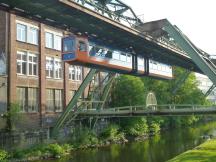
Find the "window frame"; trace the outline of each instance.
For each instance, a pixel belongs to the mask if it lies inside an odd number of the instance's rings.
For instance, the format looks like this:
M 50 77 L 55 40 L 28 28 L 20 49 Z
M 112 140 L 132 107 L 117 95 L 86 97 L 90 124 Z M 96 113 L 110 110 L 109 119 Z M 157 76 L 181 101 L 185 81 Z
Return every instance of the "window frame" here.
M 17 101 L 21 108 L 21 112 L 24 113 L 38 113 L 39 111 L 38 107 L 39 105 L 38 106 L 39 100 L 39 91 L 37 87 L 18 87 L 20 86 L 16 87 L 16 93 L 18 97 L 19 95 L 19 100 L 17 97 Z M 35 90 L 36 94 L 36 96 L 33 95 L 30 99 L 30 90 Z M 19 90 L 20 88 L 20 92 L 22 89 L 22 93 L 18 92 Z M 20 105 L 20 101 L 22 101 L 23 104 Z M 30 108 L 30 106 L 32 107 L 32 105 L 33 105 L 34 109 Z M 34 103 L 32 104 L 30 105 L 30 104 L 30 103 Z M 31 102 L 32 101 L 34 102 Z
M 46 78 L 49 79 L 63 79 L 63 74 L 64 70 L 63 67 L 63 63 L 61 59 L 59 58 L 52 57 L 48 56 L 46 56 Z M 47 64 L 49 60 L 51 66 L 53 70 L 48 69 L 48 65 Z M 47 71 L 49 72 L 49 76 L 47 76 Z M 58 63 L 58 65 L 55 64 Z M 51 74 L 53 75 L 50 75 Z
M 63 104 L 64 100 L 63 89 L 55 89 L 47 88 L 46 91 L 46 99 L 46 103 L 51 103 L 52 105 L 48 107 L 48 104 L 46 104 L 46 112 L 62 112 L 63 110 L 64 105 L 63 107 L 64 102 Z M 59 97 L 57 96 L 57 92 L 61 92 L 60 93 Z M 50 95 L 47 95 L 47 92 L 50 92 L 48 93 L 52 95 Z M 56 108 L 59 107 L 56 105 L 60 105 L 60 108 Z M 53 107 L 51 110 L 50 107 Z M 47 98 L 48 96 L 50 97 L 48 98 Z M 56 99 L 58 98 L 59 100 Z
M 16 40 L 22 42 L 27 42 L 27 25 L 25 25 L 21 23 L 16 23 L 16 32 L 17 36 L 16 34 Z M 18 29 L 18 26 L 22 26 L 26 28 L 25 29 L 21 29 L 20 27 L 20 29 L 24 31 L 22 31 L 20 33 L 21 38 L 17 37 L 19 36 L 18 31 L 19 27 Z M 22 32 L 26 35 L 22 36 Z
M 21 60 L 18 60 L 18 57 L 16 60 L 17 68 L 16 73 L 19 75 L 34 77 L 38 77 L 38 69 L 39 71 L 38 67 L 39 69 L 38 62 L 39 64 L 38 60 L 39 62 L 38 57 L 39 59 L 38 54 L 32 52 L 26 51 L 17 50 L 17 57 L 19 53 L 20 56 L 21 54 Z M 33 75 L 30 75 L 29 70 L 29 66 L 30 62 L 32 65 L 36 65 L 36 75 L 32 74 Z M 36 63 L 32 62 L 29 61 L 29 56 L 36 57 L 37 60 Z M 18 73 L 18 63 L 21 63 L 20 67 L 21 66 L 20 70 L 21 68 L 22 72 L 23 73 Z M 26 71 L 25 75 L 23 72 L 23 63 L 27 64 L 26 65 L 25 69 Z M 23 56 L 24 54 L 26 58 L 26 61 L 24 61 L 22 60 Z M 34 66 L 32 66 L 33 69 L 32 70 L 34 73 Z
M 83 67 L 79 66 L 70 65 L 69 68 L 69 80 L 76 81 L 82 81 L 82 76 L 83 76 L 82 72 L 82 68 Z
M 46 48 L 55 50 L 60 51 L 62 50 L 62 39 L 63 35 L 62 32 L 57 32 L 47 29 L 45 29 L 45 46 Z M 51 34 L 52 36 L 51 41 L 52 45 L 50 46 L 51 47 L 47 46 L 47 39 L 46 35 L 48 34 Z M 59 38 L 61 39 L 58 39 Z
M 16 20 L 16 40 L 21 42 L 28 43 L 34 45 L 38 45 L 39 43 L 39 27 L 22 21 Z M 18 32 L 18 28 L 19 24 L 21 26 L 25 26 L 25 32 L 24 30 L 25 36 L 25 38 L 23 39 L 19 39 L 18 36 L 19 36 Z M 33 35 L 33 33 L 31 31 L 32 29 L 36 31 L 36 35 Z M 32 42 L 30 38 L 31 37 L 31 33 L 32 34 Z M 34 40 L 35 38 L 35 42 Z

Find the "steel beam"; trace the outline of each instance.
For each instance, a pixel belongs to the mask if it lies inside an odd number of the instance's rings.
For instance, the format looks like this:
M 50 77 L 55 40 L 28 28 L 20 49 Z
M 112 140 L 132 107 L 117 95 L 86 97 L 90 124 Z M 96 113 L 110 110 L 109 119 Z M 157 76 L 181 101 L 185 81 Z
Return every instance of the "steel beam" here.
M 186 37 L 184 34 L 175 27 L 167 20 L 165 25 L 164 28 L 175 41 L 192 59 L 195 63 L 201 70 L 204 74 L 208 76 L 211 81 L 216 85 L 216 75 L 214 67 L 209 64 L 206 60 L 206 59 L 202 57 L 203 56 L 199 54 L 199 51 L 197 51 Z
M 80 97 L 83 93 L 88 84 L 89 84 L 94 76 L 97 72 L 97 70 L 95 69 L 91 69 L 87 75 L 78 89 L 71 100 L 67 106 L 65 110 L 57 120 L 57 121 L 52 131 L 52 136 L 56 136 L 58 132 L 58 130 L 62 127 L 64 123 L 67 119 L 68 116 L 70 115 L 71 118 L 74 117 L 69 114 L 72 113 L 76 116 L 77 114 L 78 109 L 75 109 L 77 102 Z
M 172 91 L 172 93 L 174 96 L 179 89 L 185 82 L 191 72 L 192 71 L 186 70 L 186 72 L 181 75 L 183 76 L 180 76 L 180 79 L 176 81 L 175 86 Z
M 97 110 L 98 109 L 103 109 L 104 106 L 106 101 L 107 101 L 107 98 L 109 94 L 113 81 L 115 77 L 115 74 L 114 73 L 110 73 L 112 74 L 108 74 L 110 75 L 108 80 L 104 88 L 103 93 L 101 97 L 101 100 L 102 102 L 98 104 Z
M 208 97 L 212 91 L 213 91 L 216 86 L 216 85 L 212 84 L 212 85 L 205 94 L 205 97 Z

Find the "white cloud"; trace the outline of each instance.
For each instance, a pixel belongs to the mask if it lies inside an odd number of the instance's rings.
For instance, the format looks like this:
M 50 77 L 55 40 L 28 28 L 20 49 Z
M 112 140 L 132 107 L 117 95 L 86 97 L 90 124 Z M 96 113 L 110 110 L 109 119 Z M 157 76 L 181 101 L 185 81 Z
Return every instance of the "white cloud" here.
M 216 5 L 216 1 L 212 0 L 162 0 L 124 0 L 124 2 L 128 4 L 136 13 L 138 15 L 144 14 L 144 18 L 145 22 L 147 21 L 151 21 L 166 18 L 173 24 L 177 25 L 192 41 L 195 45 L 202 49 L 210 54 L 216 54 L 216 18 L 215 20 L 216 11 L 215 7 Z

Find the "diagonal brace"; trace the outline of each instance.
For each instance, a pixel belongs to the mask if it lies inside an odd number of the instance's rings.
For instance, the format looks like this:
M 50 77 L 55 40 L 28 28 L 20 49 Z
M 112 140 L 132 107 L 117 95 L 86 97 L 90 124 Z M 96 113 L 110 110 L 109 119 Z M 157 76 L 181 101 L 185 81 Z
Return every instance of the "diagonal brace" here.
M 75 107 L 78 100 L 84 91 L 87 86 L 91 81 L 94 76 L 97 72 L 97 70 L 95 69 L 91 69 L 87 75 L 78 89 L 71 100 L 67 106 L 65 110 L 57 120 L 57 121 L 52 131 L 52 135 L 54 135 L 55 136 L 60 128 L 62 127 L 64 123 L 67 119 L 67 118 L 70 114 L 71 112 L 74 108 Z M 77 109 L 76 111 L 75 109 L 73 113 L 76 113 Z

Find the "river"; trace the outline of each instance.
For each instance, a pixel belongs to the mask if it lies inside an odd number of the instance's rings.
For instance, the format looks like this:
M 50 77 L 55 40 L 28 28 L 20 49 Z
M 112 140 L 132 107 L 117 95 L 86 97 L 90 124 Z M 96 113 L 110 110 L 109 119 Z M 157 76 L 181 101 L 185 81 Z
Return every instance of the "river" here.
M 182 128 L 169 130 L 148 139 L 142 142 L 133 142 L 125 144 L 120 145 L 114 144 L 113 145 L 101 148 L 89 149 L 84 150 L 74 151 L 71 156 L 62 159 L 56 160 L 51 160 L 39 161 L 42 162 L 164 162 L 187 150 L 191 149 L 205 141 L 201 137 L 202 135 L 209 134 L 216 135 L 216 122 L 211 122 L 207 123 L 200 124 L 191 128 Z

